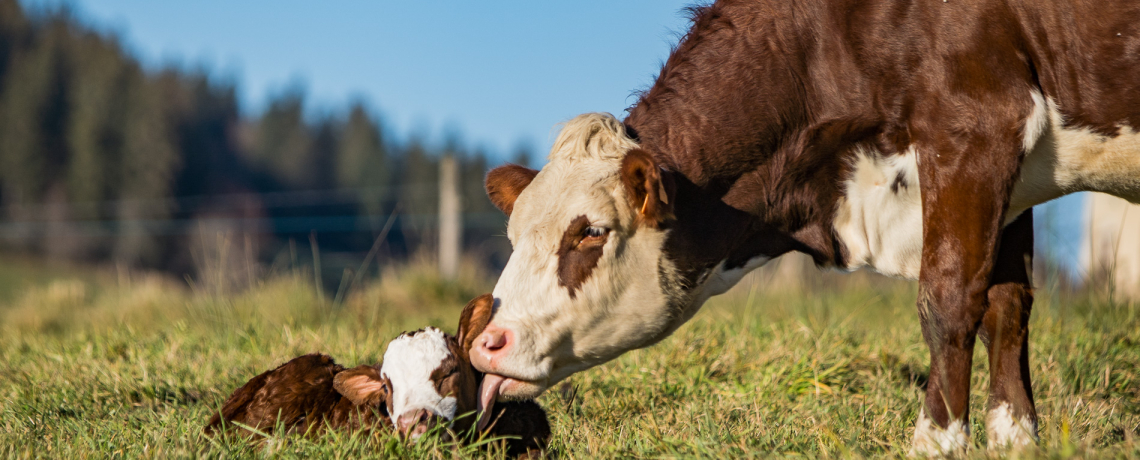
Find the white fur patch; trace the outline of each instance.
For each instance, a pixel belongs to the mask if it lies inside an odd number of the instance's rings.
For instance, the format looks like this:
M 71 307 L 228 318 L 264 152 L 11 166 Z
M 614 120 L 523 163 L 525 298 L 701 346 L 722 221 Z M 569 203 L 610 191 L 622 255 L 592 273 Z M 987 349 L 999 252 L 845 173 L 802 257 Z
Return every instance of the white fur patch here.
M 440 395 L 431 379 L 431 375 L 450 354 L 445 335 L 440 329 L 429 327 L 412 335 L 402 335 L 390 342 L 384 355 L 381 375 L 391 380 L 393 406 L 389 411 L 393 424 L 397 422 L 399 416 L 414 410 L 423 409 L 449 420 L 454 419 L 456 410 L 456 399 L 450 396 L 444 397 Z
M 856 149 L 852 175 L 845 181 L 844 196 L 840 198 L 833 224 L 837 236 L 847 250 L 847 269 L 851 271 L 868 265 L 883 274 L 910 279 L 917 279 L 921 261 L 922 239 L 922 207 L 917 164 L 917 154 L 913 147 L 899 155 L 885 157 L 876 152 L 863 148 Z
M 1026 121 L 1026 125 L 1024 131 L 1023 148 L 1026 153 L 1032 152 L 1037 142 L 1046 131 L 1050 122 L 1050 118 L 1046 101 L 1040 91 L 1033 90 L 1030 95 L 1033 102 L 1033 107 L 1029 116 Z
M 1037 444 L 1037 424 L 1026 417 L 1015 419 L 1008 403 L 1002 403 L 986 415 L 986 426 L 989 449 L 1020 448 Z
M 1026 124 L 1024 144 L 1028 152 L 1022 165 L 1020 178 L 1014 188 L 1006 221 L 1007 224 L 1030 207 L 1071 193 L 1082 191 L 1099 191 L 1120 197 L 1136 203 L 1140 201 L 1140 134 L 1134 127 L 1119 125 L 1116 137 L 1103 136 L 1085 128 L 1066 128 L 1064 118 L 1057 104 L 1051 99 L 1044 98 L 1039 91 L 1035 90 L 1030 93 L 1035 105 Z
M 969 444 L 969 430 L 965 423 L 954 419 L 945 430 L 939 427 L 926 417 L 924 409 L 920 411 L 911 450 L 909 452 L 909 456 L 947 457 L 959 455 L 965 452 Z

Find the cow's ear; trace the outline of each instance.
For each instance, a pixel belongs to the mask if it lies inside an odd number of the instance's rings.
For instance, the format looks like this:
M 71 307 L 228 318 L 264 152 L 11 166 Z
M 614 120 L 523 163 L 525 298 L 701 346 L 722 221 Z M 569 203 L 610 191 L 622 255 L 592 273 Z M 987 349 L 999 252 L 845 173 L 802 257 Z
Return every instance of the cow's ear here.
M 659 166 L 657 162 L 647 151 L 640 149 L 631 149 L 623 159 L 621 166 L 621 178 L 626 190 L 631 205 L 638 213 L 639 221 L 654 227 L 658 227 L 663 223 L 673 218 L 673 208 L 675 189 L 672 173 Z
M 356 405 L 364 405 L 378 407 L 386 403 L 390 390 L 390 384 L 387 379 L 383 378 L 375 367 L 366 365 L 356 367 L 339 372 L 334 376 L 333 388 Z
M 494 300 L 492 294 L 484 294 L 472 300 L 466 305 L 461 314 L 457 335 L 457 340 L 463 353 L 468 353 L 476 337 L 482 333 L 490 321 L 493 313 Z
M 507 164 L 491 170 L 487 175 L 485 181 L 485 186 L 488 196 L 493 204 L 509 217 L 513 209 L 515 201 L 521 193 L 531 182 L 539 171 L 513 164 Z

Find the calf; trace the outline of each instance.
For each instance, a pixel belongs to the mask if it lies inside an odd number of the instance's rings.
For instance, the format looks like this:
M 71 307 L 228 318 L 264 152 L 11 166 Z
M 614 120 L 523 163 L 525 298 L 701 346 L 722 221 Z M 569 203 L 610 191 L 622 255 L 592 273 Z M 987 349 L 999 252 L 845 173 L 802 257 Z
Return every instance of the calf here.
M 477 423 L 477 432 L 514 438 L 505 445 L 508 455 L 514 456 L 534 453 L 543 450 L 551 434 L 545 411 L 534 400 L 495 402 L 497 394 L 488 393 L 480 394 L 480 387 L 485 376 L 472 366 L 468 351 L 491 319 L 493 298 L 489 293 L 471 300 L 462 311 L 456 336 L 452 336 L 432 327 L 404 334 L 392 341 L 386 351 L 380 375 L 391 382 L 387 403 L 392 421 L 400 432 L 415 438 L 421 435 L 440 420 L 449 420 L 451 432 L 468 433 L 472 423 Z M 478 413 L 478 419 L 464 415 Z
M 490 319 L 493 301 L 489 294 L 470 301 L 462 312 L 457 335 L 453 336 L 431 327 L 401 335 L 388 344 L 382 367 L 364 365 L 347 370 L 325 355 L 312 354 L 299 357 L 254 378 L 233 393 L 208 423 L 205 432 L 212 435 L 225 424 L 236 422 L 255 429 L 271 428 L 279 425 L 290 433 L 316 434 L 327 428 L 354 430 L 395 429 L 402 435 L 417 439 L 436 424 L 447 421 L 450 433 L 468 433 L 475 422 L 477 431 L 492 437 L 509 437 L 504 448 L 511 457 L 542 451 L 550 435 L 550 427 L 544 410 L 533 400 L 495 403 L 493 394 L 479 395 L 483 376 L 471 364 L 467 351 Z
M 290 434 L 319 432 L 326 428 L 358 430 L 389 427 L 386 401 L 389 393 L 387 385 L 375 367 L 364 365 L 347 370 L 324 354 L 309 354 L 294 359 L 274 369 L 260 374 L 235 391 L 224 403 L 222 409 L 211 417 L 205 429 L 206 434 L 213 434 L 227 424 L 238 423 L 256 430 L 270 429 L 279 424 Z

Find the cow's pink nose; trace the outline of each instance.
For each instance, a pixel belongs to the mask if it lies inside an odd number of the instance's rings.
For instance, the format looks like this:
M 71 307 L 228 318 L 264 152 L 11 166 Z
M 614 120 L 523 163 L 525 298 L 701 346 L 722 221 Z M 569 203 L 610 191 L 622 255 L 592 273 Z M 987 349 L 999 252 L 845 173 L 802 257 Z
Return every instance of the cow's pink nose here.
M 496 358 L 506 352 L 511 345 L 511 335 L 509 331 L 489 324 L 475 341 L 472 348 L 471 353 L 472 364 L 478 369 L 484 372 L 490 372 L 494 370 Z
M 482 335 L 483 339 L 482 344 L 484 348 L 492 352 L 500 350 L 506 347 L 507 343 L 507 334 L 502 330 L 495 328 L 496 329 L 484 331 Z

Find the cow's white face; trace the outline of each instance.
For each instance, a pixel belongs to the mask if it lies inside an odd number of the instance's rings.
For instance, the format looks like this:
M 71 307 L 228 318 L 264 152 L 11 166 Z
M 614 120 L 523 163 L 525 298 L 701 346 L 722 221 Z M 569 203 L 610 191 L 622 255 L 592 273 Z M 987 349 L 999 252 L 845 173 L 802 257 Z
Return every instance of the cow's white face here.
M 674 310 L 675 304 L 663 289 L 662 278 L 672 270 L 662 253 L 667 233 L 661 224 L 670 218 L 669 183 L 652 159 L 624 134 L 624 127 L 610 115 L 590 114 L 577 117 L 564 127 L 545 167 L 539 173 L 516 166 L 504 166 L 488 175 L 488 192 L 497 205 L 509 214 L 508 234 L 514 250 L 493 292 L 497 308 L 491 322 L 471 348 L 472 362 L 478 369 L 507 379 L 486 378 L 483 391 L 496 391 L 500 398 L 529 398 L 577 371 L 608 361 L 628 350 L 653 344 L 688 318 Z

